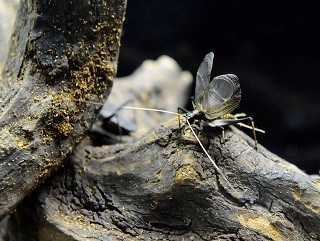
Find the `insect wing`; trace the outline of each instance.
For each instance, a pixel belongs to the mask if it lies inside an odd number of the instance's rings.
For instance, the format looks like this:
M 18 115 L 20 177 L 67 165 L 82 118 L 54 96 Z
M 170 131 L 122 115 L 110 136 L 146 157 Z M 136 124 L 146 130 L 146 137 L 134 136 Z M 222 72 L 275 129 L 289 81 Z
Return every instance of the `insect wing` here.
M 209 120 L 220 116 L 224 114 L 231 113 L 238 106 L 241 99 L 241 91 L 238 78 L 236 75 L 230 74 L 225 75 L 221 75 L 216 77 L 209 83 L 208 94 L 206 95 L 207 99 L 203 98 L 203 109 L 206 110 L 206 116 Z
M 197 73 L 196 79 L 195 98 L 195 102 L 196 106 L 201 104 L 201 100 L 202 100 L 206 92 L 206 90 L 209 86 L 210 77 L 212 68 L 214 55 L 213 52 L 210 52 L 210 53 L 206 55 L 204 59 L 200 65 L 198 70 Z
M 227 75 L 222 75 L 214 78 L 213 79 L 209 84 L 209 91 L 215 98 L 220 100 L 223 101 L 227 101 L 233 95 L 235 86 L 234 85 L 231 80 Z

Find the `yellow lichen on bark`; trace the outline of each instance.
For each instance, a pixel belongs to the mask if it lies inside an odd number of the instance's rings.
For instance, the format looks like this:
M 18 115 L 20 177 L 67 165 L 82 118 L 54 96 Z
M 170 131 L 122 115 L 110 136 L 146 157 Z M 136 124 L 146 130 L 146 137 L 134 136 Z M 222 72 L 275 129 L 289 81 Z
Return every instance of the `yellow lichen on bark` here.
M 196 172 L 190 165 L 185 165 L 187 166 L 183 166 L 177 170 L 175 177 L 175 182 L 180 185 L 184 185 L 184 184 L 192 182 L 196 182 L 198 174 Z
M 241 225 L 245 227 L 246 228 L 255 230 L 275 241 L 290 240 L 290 238 L 283 235 L 280 230 L 279 230 L 266 218 L 262 216 L 252 214 L 239 214 L 237 217 Z
M 306 206 L 306 207 L 314 212 L 319 213 L 320 213 L 320 206 L 318 205 L 316 205 L 315 201 L 314 203 L 309 200 L 313 200 L 312 199 L 308 200 L 305 196 L 303 192 L 303 191 L 298 188 L 295 188 L 294 191 L 293 195 L 296 201 L 301 203 Z M 320 203 L 320 201 L 319 200 L 318 204 Z

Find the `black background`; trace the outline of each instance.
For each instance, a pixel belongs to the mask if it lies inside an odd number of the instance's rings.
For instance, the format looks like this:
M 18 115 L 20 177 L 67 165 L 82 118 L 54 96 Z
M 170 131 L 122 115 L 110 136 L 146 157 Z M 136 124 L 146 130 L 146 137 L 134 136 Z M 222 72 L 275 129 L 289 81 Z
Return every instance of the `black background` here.
M 259 142 L 275 153 L 298 166 L 309 173 L 318 173 L 320 160 L 320 115 L 319 106 L 320 102 L 319 91 L 320 69 L 320 1 L 265 1 L 221 0 L 217 1 L 205 0 L 186 0 L 182 1 L 164 0 L 128 0 L 127 11 L 119 63 L 118 76 L 130 75 L 145 59 L 156 59 L 161 55 L 168 55 L 176 60 L 184 70 L 189 70 L 194 76 L 204 56 L 212 50 L 215 54 L 213 76 L 232 72 L 239 77 L 242 91 L 242 100 L 237 112 L 244 112 L 253 117 L 257 126 L 265 130 L 267 134 L 258 134 Z

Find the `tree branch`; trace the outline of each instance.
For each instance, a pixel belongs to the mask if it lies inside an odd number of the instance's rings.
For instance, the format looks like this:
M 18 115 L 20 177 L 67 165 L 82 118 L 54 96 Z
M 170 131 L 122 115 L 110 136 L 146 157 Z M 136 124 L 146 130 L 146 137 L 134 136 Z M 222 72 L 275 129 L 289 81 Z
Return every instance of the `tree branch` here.
M 111 90 L 112 82 L 116 72 L 121 30 L 124 17 L 126 0 L 70 1 L 51 0 L 53 1 L 26 0 L 21 2 L 11 45 L 10 54 L 5 67 L 0 85 L 0 196 L 0 219 L 4 217 L 28 192 L 40 183 L 55 169 L 63 164 L 63 160 L 80 140 L 88 129 L 96 111 L 96 107 L 76 100 L 80 99 L 101 102 Z
M 159 239 L 168 240 L 180 240 L 185 239 L 206 240 L 317 240 L 320 236 L 320 177 L 308 176 L 296 167 L 259 146 L 257 152 L 253 146 L 253 140 L 234 127 L 226 131 L 226 142 L 222 145 L 219 131 L 210 130 L 202 139 L 207 145 L 208 151 L 236 190 L 235 193 L 216 172 L 199 146 L 185 128 L 180 136 L 177 120 L 174 118 L 146 135 L 133 144 L 120 144 L 111 146 L 93 147 L 87 138 L 83 141 L 72 156 L 69 165 L 62 174 L 56 176 L 49 185 L 41 190 L 38 198 L 30 203 L 34 210 L 37 210 L 37 230 L 32 229 L 43 240 L 54 240 L 49 236 L 65 240 L 84 240 L 89 237 L 93 240 L 128 240 L 132 238 L 139 240 Z M 30 223 L 31 218 L 17 212 L 19 223 Z

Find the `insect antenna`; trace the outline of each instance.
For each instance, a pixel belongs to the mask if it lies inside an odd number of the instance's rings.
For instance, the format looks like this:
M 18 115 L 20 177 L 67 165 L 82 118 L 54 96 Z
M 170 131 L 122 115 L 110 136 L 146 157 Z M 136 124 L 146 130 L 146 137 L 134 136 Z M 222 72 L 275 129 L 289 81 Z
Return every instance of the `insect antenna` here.
M 208 158 L 209 159 L 216 170 L 221 176 L 231 189 L 235 192 L 237 192 L 236 191 L 232 185 L 227 179 L 226 177 L 221 170 L 217 165 L 213 159 L 211 157 L 199 139 L 192 127 L 188 119 L 186 117 L 186 121 L 194 136 L 204 152 Z
M 119 107 L 126 109 L 142 110 L 148 111 L 152 111 L 164 113 L 172 114 L 180 116 L 184 116 L 183 115 L 175 112 L 164 110 L 149 108 L 138 107 L 122 106 L 116 106 Z
M 90 133 L 92 134 L 91 138 L 96 145 L 107 144 L 122 143 L 125 135 L 129 132 L 133 131 L 136 128 L 131 126 L 129 121 L 128 123 L 127 119 L 119 118 L 119 111 L 123 110 L 122 105 L 126 105 L 130 104 L 134 99 L 130 98 L 121 105 L 108 108 L 101 108 L 100 113 L 101 117 L 98 117 L 93 124 Z M 93 101 L 82 100 L 73 98 L 77 102 L 86 103 L 97 106 L 104 106 L 104 103 L 101 103 Z M 103 126 L 108 126 L 107 129 Z M 128 125 L 129 122 L 129 127 Z
M 232 185 L 228 180 L 226 176 L 224 175 L 222 171 L 211 157 L 199 139 L 193 128 L 190 123 L 187 117 L 186 120 L 186 121 L 188 125 L 191 130 L 193 135 L 199 144 L 201 148 L 212 164 L 215 169 L 221 176 L 227 184 L 232 190 L 233 192 L 237 192 L 236 191 Z M 180 116 L 185 117 L 185 115 L 183 114 L 178 113 L 170 111 L 155 109 L 150 108 L 136 107 L 122 106 L 123 108 L 130 109 L 140 110 L 153 111 L 165 113 L 173 114 L 178 116 L 179 120 L 179 126 L 180 124 Z M 190 113 L 188 111 L 183 108 L 179 107 L 178 110 L 181 111 L 188 113 Z
M 187 117 L 186 121 L 188 125 L 191 130 L 193 135 L 199 144 L 201 148 L 212 164 L 215 170 L 220 174 L 223 179 L 232 190 L 234 192 L 236 192 L 235 188 L 232 185 L 228 180 L 226 176 L 223 173 L 221 169 L 220 169 L 212 158 L 207 151 L 199 139 L 188 119 Z M 178 108 L 178 110 L 184 112 L 184 114 L 182 114 L 170 111 L 157 109 L 151 108 L 136 107 L 126 106 L 117 106 L 117 110 L 122 108 L 127 109 L 140 110 L 149 111 L 153 111 L 162 113 L 166 113 L 170 114 L 177 115 L 179 119 L 179 125 L 180 123 L 180 117 L 186 117 L 186 112 L 187 113 L 189 113 L 188 111 L 183 108 Z M 77 100 L 80 102 L 88 103 L 92 104 L 103 105 L 103 104 L 96 102 L 91 101 L 87 101 Z

